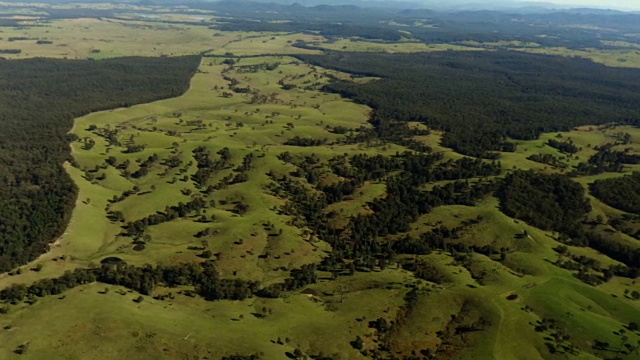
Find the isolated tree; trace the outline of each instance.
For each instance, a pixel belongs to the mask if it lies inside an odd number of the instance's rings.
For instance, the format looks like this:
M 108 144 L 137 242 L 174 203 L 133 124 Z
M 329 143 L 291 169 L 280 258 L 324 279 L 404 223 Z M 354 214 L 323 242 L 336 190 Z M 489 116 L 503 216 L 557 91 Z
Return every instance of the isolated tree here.
M 356 339 L 351 342 L 351 344 L 355 349 L 359 350 L 363 350 L 364 348 L 364 343 L 363 339 L 359 336 L 357 336 Z

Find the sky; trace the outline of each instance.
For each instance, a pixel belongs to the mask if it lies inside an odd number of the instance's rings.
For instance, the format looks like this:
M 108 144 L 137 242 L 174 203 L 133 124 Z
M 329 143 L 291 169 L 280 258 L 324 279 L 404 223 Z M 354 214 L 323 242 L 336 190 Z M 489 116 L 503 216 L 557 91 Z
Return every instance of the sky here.
M 585 7 L 602 8 L 640 11 L 640 0 L 443 0 L 406 0 L 404 1 L 417 2 L 421 2 L 433 5 L 436 4 L 441 5 L 445 4 L 452 5 L 455 7 L 462 4 L 473 4 L 477 5 L 482 4 L 493 6 L 501 4 L 517 4 L 521 3 L 526 4 L 544 3 L 546 5 L 553 4 L 557 4 L 563 7 L 569 6 L 574 7 Z M 379 2 L 384 0 L 375 0 Z
M 640 10 L 640 0 L 573 0 L 542 0 L 542 2 L 546 2 L 560 4 L 565 5 L 588 6 L 603 8 L 623 9 L 636 10 Z M 519 2 L 527 2 L 532 0 L 516 0 Z

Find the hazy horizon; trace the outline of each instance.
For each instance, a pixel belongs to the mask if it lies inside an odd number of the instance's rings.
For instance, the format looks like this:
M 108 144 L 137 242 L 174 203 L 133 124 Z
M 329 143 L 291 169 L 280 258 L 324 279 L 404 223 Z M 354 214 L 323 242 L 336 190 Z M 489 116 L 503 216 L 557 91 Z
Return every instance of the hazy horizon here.
M 480 5 L 485 4 L 489 7 L 512 4 L 516 5 L 520 4 L 524 5 L 531 4 L 555 4 L 559 6 L 565 7 L 569 6 L 574 7 L 584 7 L 603 8 L 623 10 L 640 10 L 640 0 L 612 0 L 608 1 L 600 0 L 455 0 L 453 1 L 449 1 L 447 5 L 460 6 L 460 5 L 469 4 Z M 441 1 L 429 0 L 413 0 L 414 2 L 419 3 L 438 5 L 443 3 Z M 396 0 L 400 2 L 404 0 Z
M 603 8 L 619 9 L 636 10 L 640 10 L 640 1 L 636 0 L 613 0 L 609 1 L 597 0 L 552 0 L 548 1 L 541 1 L 560 5 L 579 6 L 585 6 Z M 513 0 L 517 3 L 536 2 L 529 0 Z
M 608 1 L 600 0 L 450 0 L 446 1 L 436 0 L 356 0 L 353 2 L 368 3 L 374 3 L 395 2 L 418 5 L 436 9 L 441 8 L 460 8 L 466 5 L 471 5 L 475 8 L 495 8 L 515 6 L 540 5 L 547 7 L 555 5 L 561 8 L 574 7 L 586 7 L 602 9 L 609 9 L 633 11 L 640 11 L 640 0 L 612 0 Z M 349 3 L 351 0 L 327 0 L 326 3 Z M 291 3 L 297 2 L 306 3 L 304 0 L 290 0 Z M 312 3 L 322 3 L 322 0 L 317 0 Z M 275 2 L 284 2 L 280 1 L 275 0 Z M 269 0 L 260 0 L 265 1 L 269 2 Z

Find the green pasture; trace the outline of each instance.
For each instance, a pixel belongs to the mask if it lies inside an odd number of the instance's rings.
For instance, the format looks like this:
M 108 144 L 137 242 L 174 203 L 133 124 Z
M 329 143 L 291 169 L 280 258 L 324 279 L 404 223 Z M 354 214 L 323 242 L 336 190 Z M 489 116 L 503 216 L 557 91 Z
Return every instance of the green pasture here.
M 401 284 L 410 280 L 411 276 L 399 270 L 387 270 L 383 272 L 364 274 L 339 279 L 331 282 L 321 281 L 311 288 L 326 295 L 319 296 L 294 294 L 281 299 L 264 299 L 254 298 L 241 301 L 223 301 L 212 303 L 175 294 L 175 299 L 163 301 L 144 296 L 137 302 L 139 295 L 122 288 L 95 283 L 70 290 L 63 295 L 44 298 L 34 304 L 13 307 L 9 313 L 0 317 L 0 340 L 3 344 L 0 350 L 0 357 L 8 359 L 18 358 L 37 359 L 41 358 L 62 359 L 145 358 L 150 356 L 161 359 L 204 357 L 217 358 L 224 355 L 261 353 L 265 359 L 280 359 L 297 348 L 310 355 L 337 355 L 343 359 L 365 359 L 348 344 L 357 336 L 365 337 L 368 348 L 374 346 L 372 335 L 367 323 L 382 313 L 395 314 L 406 290 Z M 48 323 L 35 334 L 30 324 L 44 320 Z M 25 354 L 19 355 L 12 352 L 24 343 L 29 348 Z M 180 289 L 161 289 L 157 292 L 174 293 Z
M 429 44 L 421 42 L 402 42 L 392 43 L 367 41 L 353 38 L 355 39 L 342 39 L 330 42 L 318 42 L 313 45 L 329 50 L 353 52 L 369 52 L 392 53 L 430 52 L 435 51 L 459 51 L 482 50 L 481 47 L 457 45 L 455 44 Z
M 217 48 L 232 40 L 233 36 L 213 37 L 214 31 L 204 26 L 195 25 L 191 26 L 158 23 L 148 24 L 137 22 L 106 19 L 101 20 L 87 18 L 58 20 L 47 23 L 43 25 L 34 23 L 32 27 L 27 25 L 19 28 L 3 28 L 3 38 L 0 42 L 0 48 L 15 49 L 22 49 L 21 53 L 16 55 L 8 54 L 7 58 L 50 57 L 76 59 L 116 57 L 121 56 L 150 56 L 196 54 L 205 49 Z M 35 40 L 8 41 L 9 37 L 27 37 Z M 37 40 L 51 41 L 51 44 L 37 44 Z

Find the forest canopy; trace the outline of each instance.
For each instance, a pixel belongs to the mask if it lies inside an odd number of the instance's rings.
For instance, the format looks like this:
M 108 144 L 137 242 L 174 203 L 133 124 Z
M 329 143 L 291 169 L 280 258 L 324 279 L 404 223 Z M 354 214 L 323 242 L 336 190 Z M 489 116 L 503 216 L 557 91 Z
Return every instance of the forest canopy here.
M 325 55 L 300 55 L 299 58 L 317 65 L 349 72 L 356 75 L 381 77 L 382 80 L 361 84 L 345 81 L 337 81 L 327 86 L 327 90 L 335 92 L 375 108 L 375 120 L 386 122 L 394 120 L 423 122 L 434 128 L 446 131 L 442 144 L 462 153 L 474 156 L 493 157 L 491 151 L 513 151 L 514 145 L 508 142 L 509 138 L 528 140 L 537 138 L 542 132 L 567 131 L 576 126 L 616 122 L 639 124 L 640 120 L 635 104 L 640 103 L 640 70 L 608 67 L 583 59 L 521 53 L 510 51 L 449 51 L 441 52 L 405 54 L 383 54 L 330 52 Z
M 595 197 L 607 204 L 618 209 L 636 214 L 640 214 L 640 172 L 635 172 L 631 175 L 622 177 L 608 179 L 598 180 L 590 185 L 590 191 Z
M 97 61 L 46 59 L 35 59 L 8 61 L 0 61 L 0 220 L 0 273 L 33 259 L 45 251 L 52 240 L 61 234 L 66 225 L 75 201 L 77 189 L 63 168 L 64 161 L 69 160 L 69 143 L 71 139 L 67 134 L 73 123 L 74 118 L 90 112 L 132 105 L 180 95 L 188 89 L 189 81 L 199 63 L 199 56 L 168 58 L 121 58 Z
M 542 229 L 560 231 L 571 231 L 591 209 L 589 202 L 585 197 L 584 190 L 580 184 L 563 175 L 554 174 L 550 175 L 543 174 L 532 171 L 516 171 L 504 179 L 497 193 L 502 211 L 509 216 L 523 220 Z

